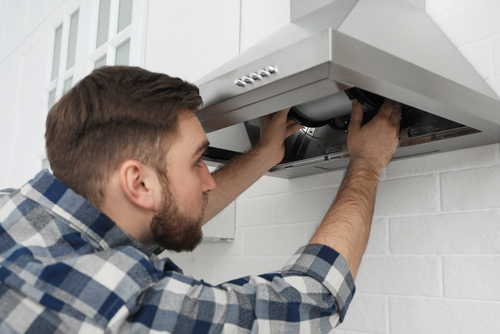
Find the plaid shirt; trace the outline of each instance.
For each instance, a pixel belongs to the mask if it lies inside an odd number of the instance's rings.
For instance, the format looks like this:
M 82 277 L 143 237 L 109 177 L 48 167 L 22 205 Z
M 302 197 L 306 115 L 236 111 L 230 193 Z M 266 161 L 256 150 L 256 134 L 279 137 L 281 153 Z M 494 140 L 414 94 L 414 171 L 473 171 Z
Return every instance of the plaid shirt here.
M 112 220 L 47 172 L 43 171 L 19 190 L 4 190 L 0 194 L 0 333 L 156 333 L 161 332 L 184 333 L 224 332 L 228 333 L 271 332 L 275 333 L 328 332 L 343 319 L 354 293 L 354 284 L 345 259 L 331 248 L 319 245 L 308 245 L 301 248 L 281 271 L 238 279 L 214 286 L 187 276 L 168 258 L 161 260 L 142 244 L 119 228 Z

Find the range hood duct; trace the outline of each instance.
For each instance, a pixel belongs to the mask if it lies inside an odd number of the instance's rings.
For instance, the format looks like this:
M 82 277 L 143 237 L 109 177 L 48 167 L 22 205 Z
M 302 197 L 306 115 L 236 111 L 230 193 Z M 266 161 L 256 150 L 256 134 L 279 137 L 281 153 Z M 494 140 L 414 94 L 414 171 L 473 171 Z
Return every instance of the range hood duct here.
M 196 82 L 204 101 L 204 108 L 197 114 L 206 132 L 210 133 L 237 124 L 248 132 L 248 139 L 252 140 L 251 129 L 257 127 L 256 118 L 292 106 L 299 112 L 324 121 L 330 117 L 340 122 L 338 117 L 349 111 L 350 100 L 345 98 L 349 91 L 356 90 L 377 96 L 390 98 L 404 104 L 408 115 L 414 118 L 418 115 L 435 116 L 436 127 L 416 120 L 421 131 L 412 132 L 423 135 L 428 131 L 429 137 L 408 141 L 403 138 L 395 157 L 411 156 L 487 144 L 497 142 L 500 135 L 500 102 L 497 96 L 428 15 L 422 10 L 403 0 L 323 0 L 313 1 L 291 0 L 291 23 Z M 333 143 L 333 138 L 341 136 L 311 125 L 309 129 L 286 142 L 289 158 L 274 169 L 276 176 L 293 177 L 344 167 L 348 161 L 336 162 L 340 158 L 349 156 L 341 142 Z M 332 139 L 327 146 L 314 141 L 321 133 L 323 139 Z M 216 153 L 206 158 L 222 162 L 227 158 L 218 158 Z M 332 113 L 329 117 L 325 106 L 332 105 Z M 307 147 L 318 146 L 318 150 L 306 151 Z M 336 160 L 324 167 L 325 162 Z M 367 112 L 373 106 L 366 105 Z

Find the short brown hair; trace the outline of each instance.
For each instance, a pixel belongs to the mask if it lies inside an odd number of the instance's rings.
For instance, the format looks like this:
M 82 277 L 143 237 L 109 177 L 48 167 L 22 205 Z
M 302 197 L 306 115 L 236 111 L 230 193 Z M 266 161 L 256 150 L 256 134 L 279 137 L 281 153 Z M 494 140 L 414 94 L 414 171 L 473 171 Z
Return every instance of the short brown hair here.
M 202 103 L 198 88 L 188 82 L 159 73 L 153 73 L 137 67 L 115 66 L 96 69 L 76 85 L 53 106 L 47 117 L 45 134 L 47 155 L 54 175 L 77 193 L 99 208 L 104 202 L 104 188 L 111 174 L 126 160 L 133 159 L 150 166 L 165 177 L 165 158 L 169 144 L 176 135 L 180 115 L 195 113 Z

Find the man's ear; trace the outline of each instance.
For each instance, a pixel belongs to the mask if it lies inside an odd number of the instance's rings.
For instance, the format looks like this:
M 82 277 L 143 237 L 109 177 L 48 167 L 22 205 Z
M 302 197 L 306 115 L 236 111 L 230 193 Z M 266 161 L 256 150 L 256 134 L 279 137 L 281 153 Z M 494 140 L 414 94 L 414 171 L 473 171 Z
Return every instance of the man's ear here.
M 124 195 L 129 201 L 142 208 L 148 210 L 155 208 L 155 201 L 158 197 L 158 190 L 159 184 L 156 173 L 152 169 L 137 161 L 133 160 L 128 160 L 122 164 L 119 170 L 119 180 L 121 189 Z

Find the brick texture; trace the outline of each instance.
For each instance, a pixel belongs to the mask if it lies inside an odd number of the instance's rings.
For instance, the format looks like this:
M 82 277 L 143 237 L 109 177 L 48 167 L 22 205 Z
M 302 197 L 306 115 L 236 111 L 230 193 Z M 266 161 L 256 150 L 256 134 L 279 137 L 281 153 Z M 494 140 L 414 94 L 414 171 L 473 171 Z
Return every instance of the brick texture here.
M 405 334 L 403 333 L 424 334 L 432 333 L 441 334 L 471 333 L 492 334 L 498 334 L 500 327 L 500 317 L 498 317 L 500 310 L 500 304 L 487 302 L 461 301 L 446 299 L 414 298 L 391 298 L 389 302 L 390 316 L 390 334 Z

